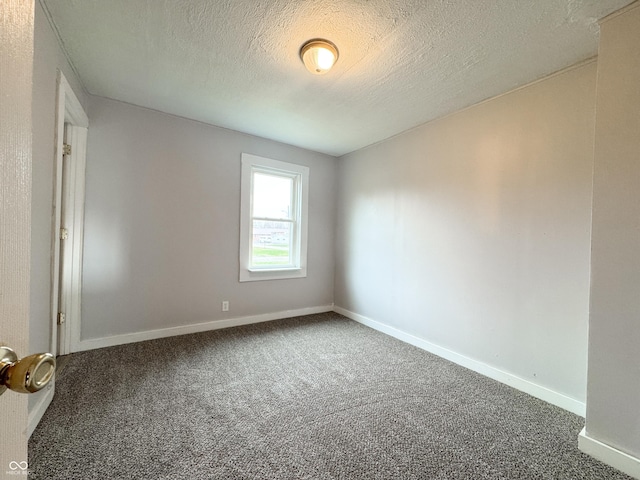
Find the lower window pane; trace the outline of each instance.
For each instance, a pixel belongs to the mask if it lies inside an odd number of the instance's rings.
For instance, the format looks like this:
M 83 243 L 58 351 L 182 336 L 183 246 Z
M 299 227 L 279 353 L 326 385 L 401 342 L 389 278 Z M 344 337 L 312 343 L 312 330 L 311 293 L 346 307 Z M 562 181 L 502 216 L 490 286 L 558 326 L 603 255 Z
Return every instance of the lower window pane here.
M 276 267 L 293 266 L 291 242 L 292 234 L 291 229 L 293 224 L 289 222 L 282 222 L 254 220 L 253 225 L 252 260 L 252 265 L 256 267 L 267 267 L 272 266 Z

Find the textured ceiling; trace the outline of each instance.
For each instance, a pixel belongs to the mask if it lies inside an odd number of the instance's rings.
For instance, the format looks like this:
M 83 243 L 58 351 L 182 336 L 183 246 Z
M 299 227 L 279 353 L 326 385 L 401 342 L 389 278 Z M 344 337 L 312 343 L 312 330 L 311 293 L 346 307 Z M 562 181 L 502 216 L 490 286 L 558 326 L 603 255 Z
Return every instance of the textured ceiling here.
M 629 0 L 178 0 L 43 0 L 71 61 L 89 93 L 110 98 L 338 156 L 389 137 L 420 124 L 520 86 L 597 54 L 598 19 L 632 2 Z M 334 69 L 323 77 L 309 74 L 297 55 L 303 42 L 314 37 L 325 37 L 337 45 L 341 55 Z

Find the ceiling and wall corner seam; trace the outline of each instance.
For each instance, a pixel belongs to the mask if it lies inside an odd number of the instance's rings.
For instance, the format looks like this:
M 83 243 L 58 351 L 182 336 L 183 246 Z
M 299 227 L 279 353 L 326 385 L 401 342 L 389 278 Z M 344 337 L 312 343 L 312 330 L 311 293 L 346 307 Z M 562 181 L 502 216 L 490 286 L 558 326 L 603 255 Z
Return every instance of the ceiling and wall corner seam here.
M 48 23 L 52 30 L 63 54 L 75 76 L 85 95 L 91 95 L 77 69 L 69 54 L 60 34 L 60 33 L 46 4 L 43 0 L 37 0 L 44 13 Z

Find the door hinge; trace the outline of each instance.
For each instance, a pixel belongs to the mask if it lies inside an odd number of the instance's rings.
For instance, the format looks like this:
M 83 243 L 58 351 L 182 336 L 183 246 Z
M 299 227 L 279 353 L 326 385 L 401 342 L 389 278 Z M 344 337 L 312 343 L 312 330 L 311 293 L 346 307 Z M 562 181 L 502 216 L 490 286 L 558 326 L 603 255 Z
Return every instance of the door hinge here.
M 63 155 L 71 155 L 71 145 L 69 144 L 64 143 L 63 146 Z
M 61 228 L 60 231 L 60 238 L 61 240 L 65 240 L 68 239 L 69 234 L 67 229 L 65 228 Z
M 61 312 L 58 313 L 57 323 L 58 325 L 62 325 L 65 321 L 66 319 L 65 313 Z

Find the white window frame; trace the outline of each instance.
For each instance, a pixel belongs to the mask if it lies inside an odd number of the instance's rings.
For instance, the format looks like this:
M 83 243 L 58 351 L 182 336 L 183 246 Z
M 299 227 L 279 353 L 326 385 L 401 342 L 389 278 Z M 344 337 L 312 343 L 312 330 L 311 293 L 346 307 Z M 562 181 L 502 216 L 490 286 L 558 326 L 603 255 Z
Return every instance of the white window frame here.
M 309 172 L 308 167 L 249 154 L 243 152 L 241 170 L 241 197 L 240 252 L 240 273 L 239 282 L 282 279 L 301 278 L 307 276 L 307 248 Z M 283 267 L 251 267 L 251 259 L 253 232 L 253 174 L 256 172 L 282 176 L 294 179 L 294 196 L 295 219 L 292 245 L 294 260 L 294 264 Z

